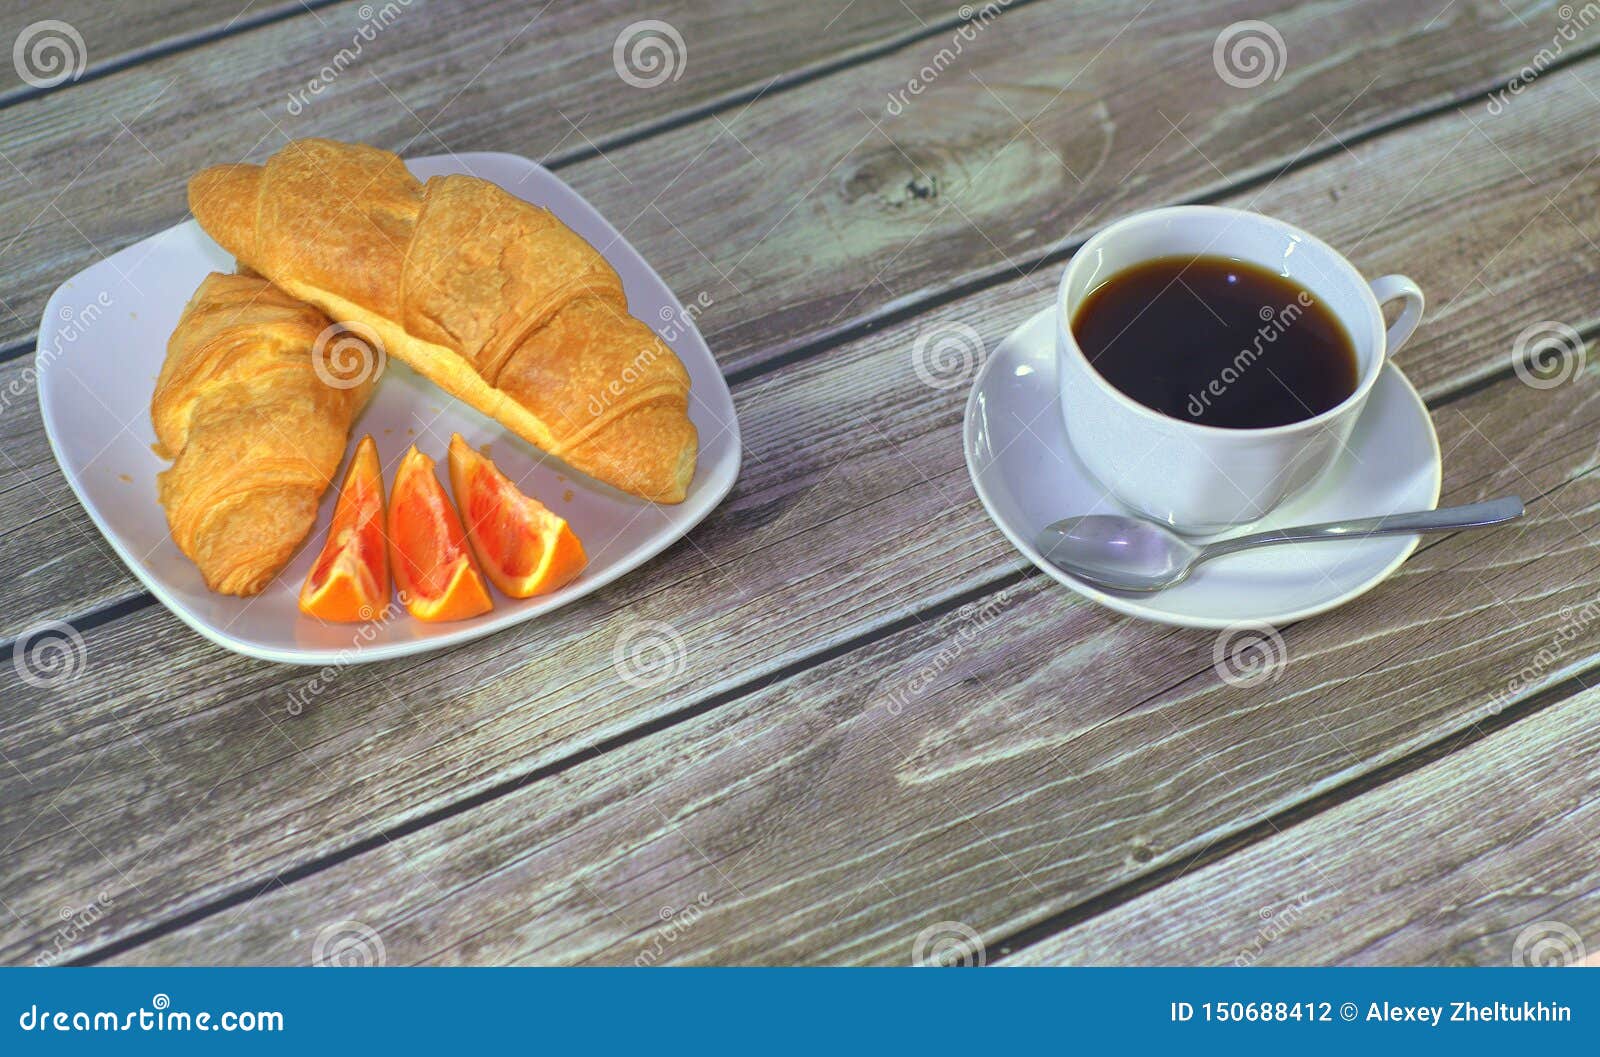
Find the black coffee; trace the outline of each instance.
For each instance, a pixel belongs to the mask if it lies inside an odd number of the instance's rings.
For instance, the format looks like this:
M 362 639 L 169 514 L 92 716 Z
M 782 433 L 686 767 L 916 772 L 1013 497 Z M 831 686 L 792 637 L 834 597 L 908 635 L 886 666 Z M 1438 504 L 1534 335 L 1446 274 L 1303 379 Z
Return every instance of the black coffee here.
M 1357 385 L 1357 359 L 1352 341 L 1335 315 L 1306 289 L 1259 266 L 1223 258 L 1201 256 L 1156 258 L 1115 274 L 1087 294 L 1071 321 L 1072 331 L 1091 363 L 1114 387 L 1141 404 L 1178 419 L 1229 428 L 1269 427 L 1307 419 L 1334 407 L 1351 395 Z

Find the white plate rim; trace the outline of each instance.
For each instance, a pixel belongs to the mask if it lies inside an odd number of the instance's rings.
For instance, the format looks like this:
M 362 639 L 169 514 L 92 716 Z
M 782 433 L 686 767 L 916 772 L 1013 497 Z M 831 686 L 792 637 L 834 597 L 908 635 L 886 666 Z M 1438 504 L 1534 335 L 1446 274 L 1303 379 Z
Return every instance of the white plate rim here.
M 1054 317 L 1055 307 L 1045 308 L 1027 318 L 1002 339 L 981 366 L 970 389 L 963 416 L 963 454 L 974 489 L 990 520 L 1029 561 L 1053 579 L 1086 598 L 1123 615 L 1170 626 L 1212 630 L 1228 629 L 1246 625 L 1265 624 L 1280 627 L 1327 612 L 1360 597 L 1390 577 L 1417 550 L 1421 536 L 1411 535 L 1394 558 L 1360 584 L 1326 600 L 1297 609 L 1231 620 L 1175 614 L 1142 604 L 1137 597 L 1113 595 L 1063 573 L 1043 558 L 1030 542 L 1019 537 L 998 513 L 994 502 L 983 483 L 974 457 L 977 405 L 989 372 L 1001 358 L 999 349 L 1013 342 L 1020 342 L 1025 331 L 1047 317 Z M 1442 491 L 1442 453 L 1433 423 L 1423 400 L 1401 370 L 1386 358 L 1383 371 L 1392 371 L 1424 422 L 1432 453 L 1433 480 L 1429 508 L 1436 508 Z
M 407 158 L 407 163 L 454 163 L 469 171 L 474 158 L 523 165 L 557 182 L 601 221 L 617 243 L 630 247 L 671 299 L 678 320 L 685 324 L 709 356 L 718 393 L 725 401 L 728 421 L 719 424 L 730 435 L 725 458 L 703 471 L 706 476 L 701 492 L 676 507 L 683 520 L 604 569 L 540 600 L 504 609 L 503 617 L 444 631 L 428 638 L 336 648 L 283 648 L 232 635 L 191 611 L 125 545 L 70 466 L 57 441 L 58 429 L 47 394 L 59 356 L 45 357 L 42 351 L 55 343 L 59 305 L 74 282 L 109 258 L 100 258 L 66 279 L 53 291 L 44 308 L 34 361 L 36 395 L 46 438 L 58 468 L 100 534 L 144 588 L 183 623 L 213 643 L 244 656 L 279 663 L 308 666 L 365 664 L 458 646 L 507 629 L 574 602 L 629 573 L 679 541 L 702 522 L 729 494 L 742 467 L 743 444 L 737 411 L 727 379 L 693 317 L 688 314 L 674 290 L 660 276 L 646 258 L 579 192 L 538 162 L 509 152 L 483 151 Z M 190 218 L 146 236 L 118 253 L 164 237 L 180 227 L 197 223 Z

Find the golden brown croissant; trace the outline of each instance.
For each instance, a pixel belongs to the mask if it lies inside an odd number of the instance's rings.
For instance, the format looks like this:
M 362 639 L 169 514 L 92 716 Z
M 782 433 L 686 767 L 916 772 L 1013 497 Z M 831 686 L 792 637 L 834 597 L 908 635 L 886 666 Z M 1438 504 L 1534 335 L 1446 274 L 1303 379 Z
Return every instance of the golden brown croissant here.
M 286 145 L 263 165 L 224 165 L 203 170 L 189 182 L 189 205 L 204 229 L 234 256 L 292 295 L 317 306 L 334 319 L 369 326 L 392 354 L 458 398 L 501 422 L 536 446 L 601 481 L 650 500 L 680 502 L 693 476 L 698 438 L 687 414 L 689 379 L 679 359 L 648 326 L 629 315 L 621 280 L 600 253 L 549 213 L 469 175 L 437 177 L 420 184 L 392 152 L 323 140 L 300 140 Z
M 319 500 L 343 458 L 351 423 L 371 392 L 376 372 L 369 369 L 342 376 L 331 363 L 319 368 L 314 356 L 327 351 L 328 318 L 257 277 L 211 273 L 198 288 L 172 336 L 150 408 L 161 455 L 176 461 L 158 477 L 158 489 L 175 543 L 199 568 L 209 588 L 225 594 L 258 594 L 286 563 L 313 526 Z

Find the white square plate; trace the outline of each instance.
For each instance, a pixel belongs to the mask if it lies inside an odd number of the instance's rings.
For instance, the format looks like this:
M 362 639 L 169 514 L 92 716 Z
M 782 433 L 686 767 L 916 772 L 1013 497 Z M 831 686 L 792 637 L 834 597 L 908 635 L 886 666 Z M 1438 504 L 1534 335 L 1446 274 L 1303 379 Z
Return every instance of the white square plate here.
M 42 419 L 56 459 L 84 508 L 121 558 L 159 600 L 203 636 L 243 654 L 288 663 L 318 664 L 363 662 L 420 652 L 476 639 L 574 601 L 633 569 L 681 538 L 726 496 L 739 470 L 741 443 L 730 391 L 691 316 L 645 260 L 591 205 L 544 167 L 521 157 L 493 152 L 419 158 L 406 164 L 420 178 L 467 171 L 551 211 L 602 252 L 623 280 L 632 314 L 667 338 L 691 377 L 690 416 L 699 433 L 698 466 L 687 497 L 680 505 L 659 505 L 628 497 L 562 465 L 391 359 L 368 406 L 353 427 L 350 450 L 364 433 L 374 436 L 389 482 L 401 456 L 413 441 L 445 471 L 447 441 L 454 430 L 475 447 L 490 443 L 493 460 L 520 487 L 569 521 L 585 546 L 590 565 L 574 583 L 547 596 L 517 601 L 494 592 L 495 609 L 481 618 L 431 625 L 405 615 L 366 625 L 328 624 L 300 613 L 297 594 L 326 535 L 338 485 L 326 492 L 316 527 L 293 560 L 264 592 L 250 600 L 214 594 L 172 541 L 156 493 L 156 475 L 169 464 L 155 456 L 149 406 L 169 338 L 187 301 L 208 271 L 232 271 L 234 261 L 190 220 L 136 244 L 78 273 L 54 292 L 43 315 L 36 363 Z

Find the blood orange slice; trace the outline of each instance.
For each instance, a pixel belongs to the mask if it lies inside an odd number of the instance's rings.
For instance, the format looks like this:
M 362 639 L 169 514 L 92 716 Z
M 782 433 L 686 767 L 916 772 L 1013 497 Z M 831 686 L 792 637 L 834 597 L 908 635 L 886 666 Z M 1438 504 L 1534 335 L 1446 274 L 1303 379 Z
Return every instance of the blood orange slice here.
M 460 518 L 436 476 L 433 461 L 412 447 L 401 462 L 393 485 L 388 520 L 394 577 L 404 603 L 413 616 L 424 621 L 449 621 L 470 618 L 490 611 L 493 605 L 482 578 L 469 552 Z
M 487 457 L 470 448 L 458 433 L 452 437 L 449 450 L 450 479 L 472 551 L 494 585 L 511 598 L 525 598 L 548 593 L 573 581 L 588 563 L 582 544 L 567 522 L 518 489 Z
M 376 445 L 369 435 L 358 444 L 340 491 L 326 541 L 299 594 L 299 608 L 309 615 L 333 622 L 358 622 L 377 618 L 389 600 L 390 588 L 387 544 L 384 538 L 384 490 Z

